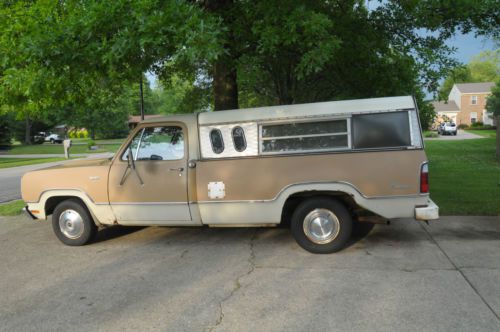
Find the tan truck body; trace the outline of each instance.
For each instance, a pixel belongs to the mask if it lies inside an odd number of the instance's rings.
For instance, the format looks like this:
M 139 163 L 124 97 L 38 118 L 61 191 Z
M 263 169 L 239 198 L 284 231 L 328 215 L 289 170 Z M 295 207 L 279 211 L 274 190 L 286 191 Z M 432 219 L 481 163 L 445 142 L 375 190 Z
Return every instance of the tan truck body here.
M 22 180 L 22 195 L 29 211 L 38 219 L 44 219 L 51 214 L 59 202 L 71 197 L 81 200 L 89 210 L 97 225 L 196 225 L 247 226 L 277 225 L 284 220 L 290 199 L 315 195 L 329 195 L 334 196 L 353 209 L 363 209 L 388 219 L 405 217 L 429 220 L 438 218 L 438 209 L 430 199 L 428 192 L 421 192 L 421 171 L 427 162 L 415 103 L 412 97 L 383 98 L 320 103 L 170 116 L 142 122 L 135 128 L 113 158 L 69 162 L 63 165 L 27 173 Z M 157 144 L 140 142 L 143 134 L 163 133 L 158 128 L 173 128 L 182 135 L 183 144 L 170 142 L 168 148 L 174 147 L 170 161 L 168 155 L 161 160 L 154 154 L 144 160 L 137 157 L 133 170 L 127 158 L 131 143 L 136 154 Z M 409 143 L 404 146 L 372 147 L 377 140 L 391 146 L 390 135 L 396 140 L 405 139 Z M 234 130 L 238 126 L 240 145 L 244 144 L 244 151 L 237 151 Z M 214 146 L 220 143 L 222 152 Z

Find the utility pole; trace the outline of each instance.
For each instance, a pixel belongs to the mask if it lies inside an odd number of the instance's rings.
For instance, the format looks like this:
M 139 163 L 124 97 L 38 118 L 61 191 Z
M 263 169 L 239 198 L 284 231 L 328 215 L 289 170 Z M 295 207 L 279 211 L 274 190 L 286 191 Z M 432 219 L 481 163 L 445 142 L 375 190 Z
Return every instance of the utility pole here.
M 144 120 L 144 103 L 143 88 L 143 84 L 142 73 L 141 71 L 140 82 L 140 104 L 141 120 Z

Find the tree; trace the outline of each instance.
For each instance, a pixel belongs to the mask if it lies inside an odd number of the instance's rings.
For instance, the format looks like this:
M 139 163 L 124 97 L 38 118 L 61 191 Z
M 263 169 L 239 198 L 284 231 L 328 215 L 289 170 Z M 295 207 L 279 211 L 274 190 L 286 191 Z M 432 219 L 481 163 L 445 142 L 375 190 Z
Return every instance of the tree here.
M 484 51 L 472 58 L 472 59 L 467 65 L 463 65 L 453 68 L 440 87 L 438 96 L 440 100 L 447 100 L 450 92 L 454 84 L 459 83 L 493 82 L 497 80 L 500 76 L 500 50 L 495 50 L 491 51 Z
M 444 43 L 457 31 L 499 36 L 497 0 L 444 2 L 436 0 L 414 1 L 381 1 L 375 9 L 369 11 L 361 0 L 332 1 L 280 0 L 276 1 L 220 0 L 124 0 L 108 1 L 86 0 L 79 1 L 11 0 L 0 3 L 0 101 L 30 119 L 58 109 L 89 125 L 95 125 L 96 112 L 110 112 L 109 102 L 119 97 L 127 84 L 137 83 L 144 72 L 150 70 L 159 76 L 168 90 L 170 80 L 176 77 L 196 87 L 185 93 L 198 99 L 189 106 L 194 107 L 205 104 L 208 88 L 213 98 L 215 110 L 250 105 L 293 103 L 414 93 L 423 87 L 436 91 L 439 79 L 457 63 L 450 57 L 454 51 Z M 191 99 L 183 98 L 182 104 Z
M 216 21 L 201 16 L 202 12 L 197 6 L 182 1 L 144 0 L 124 0 L 103 2 L 94 0 L 78 1 L 40 1 L 20 0 L 3 2 L 0 6 L 0 101 L 4 108 L 15 112 L 26 119 L 26 141 L 29 142 L 30 123 L 33 118 L 41 118 L 45 112 L 57 110 L 58 118 L 70 119 L 76 126 L 87 126 L 92 130 L 99 122 L 96 112 L 107 113 L 110 109 L 110 102 L 123 92 L 123 87 L 132 82 L 137 82 L 147 69 L 160 73 L 164 63 L 175 59 L 181 62 L 190 63 L 200 59 L 212 59 L 218 52 Z
M 492 94 L 487 99 L 486 109 L 490 113 L 496 118 L 497 133 L 496 138 L 496 156 L 500 161 L 500 80 L 498 80 L 495 86 L 492 90 Z

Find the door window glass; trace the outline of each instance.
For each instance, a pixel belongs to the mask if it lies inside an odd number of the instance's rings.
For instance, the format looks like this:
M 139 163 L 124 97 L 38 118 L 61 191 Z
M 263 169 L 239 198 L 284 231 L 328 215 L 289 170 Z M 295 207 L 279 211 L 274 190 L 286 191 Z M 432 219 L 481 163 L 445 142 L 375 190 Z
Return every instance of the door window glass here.
M 129 147 L 122 156 L 122 160 L 127 160 L 128 149 L 132 149 L 134 160 L 178 160 L 184 158 L 184 141 L 182 128 L 177 126 L 168 126 L 164 127 L 151 127 L 145 128 L 136 134 Z

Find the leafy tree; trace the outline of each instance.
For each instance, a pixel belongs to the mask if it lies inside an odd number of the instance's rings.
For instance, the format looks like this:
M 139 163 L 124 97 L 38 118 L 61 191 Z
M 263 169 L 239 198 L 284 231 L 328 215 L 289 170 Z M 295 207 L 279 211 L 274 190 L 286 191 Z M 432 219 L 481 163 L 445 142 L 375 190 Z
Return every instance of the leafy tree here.
M 500 80 L 498 80 L 495 86 L 492 90 L 492 94 L 487 99 L 486 109 L 490 113 L 496 118 L 497 133 L 496 138 L 496 155 L 499 160 L 500 158 Z
M 450 92 L 454 84 L 459 83 L 494 82 L 500 77 L 500 50 L 495 50 L 493 51 L 485 51 L 472 58 L 472 59 L 466 66 L 459 66 L 451 70 L 449 75 L 446 78 L 440 88 L 438 96 L 440 100 L 447 100 Z
M 125 85 L 138 81 L 147 69 L 160 73 L 164 63 L 173 59 L 188 63 L 200 58 L 207 59 L 213 58 L 218 51 L 216 21 L 201 16 L 202 12 L 197 6 L 182 1 L 144 0 L 124 0 L 103 2 L 95 0 L 73 1 L 20 0 L 16 1 L 6 1 L 0 4 L 0 55 L 0 101 L 4 108 L 18 113 L 18 117 L 26 119 L 26 141 L 29 142 L 30 120 L 44 117 L 43 113 L 58 110 L 57 118 L 71 120 L 75 125 L 88 127 L 94 132 L 93 128 L 100 123 L 98 114 L 109 110 L 114 104 L 109 101 L 119 97 Z

